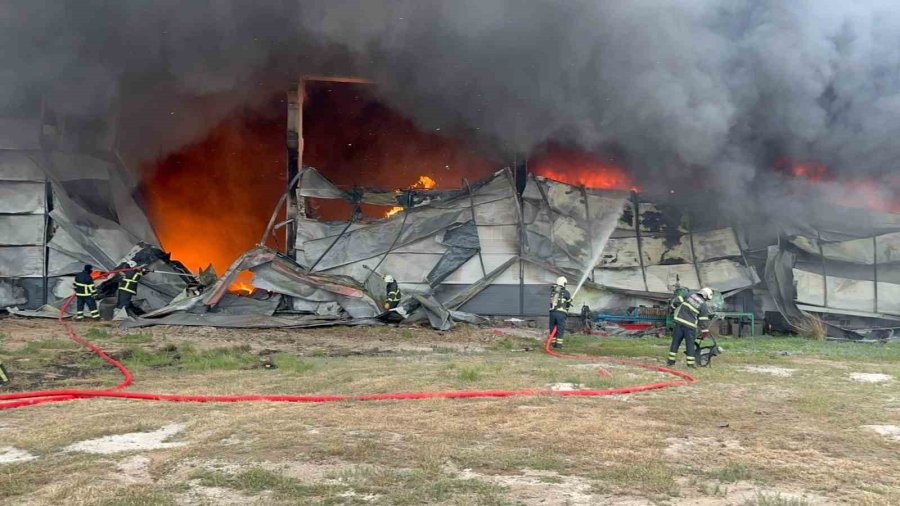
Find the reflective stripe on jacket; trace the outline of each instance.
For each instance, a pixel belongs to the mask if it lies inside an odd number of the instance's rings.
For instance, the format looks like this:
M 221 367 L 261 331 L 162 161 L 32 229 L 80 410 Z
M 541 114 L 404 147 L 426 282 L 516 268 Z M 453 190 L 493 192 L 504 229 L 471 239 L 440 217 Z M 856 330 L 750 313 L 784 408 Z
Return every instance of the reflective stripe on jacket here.
M 143 275 L 142 271 L 134 271 L 130 273 L 125 273 L 119 283 L 118 289 L 136 295 L 137 285 L 138 282 Z
M 90 273 L 86 272 L 80 272 L 75 277 L 74 283 L 73 285 L 76 295 L 80 297 L 91 297 L 96 291 L 93 279 Z
M 704 298 L 698 291 L 688 296 L 677 308 L 674 315 L 674 321 L 693 329 L 705 330 L 709 328 L 710 313 L 708 306 Z
M 572 302 L 571 296 L 567 289 L 557 286 L 553 287 L 550 303 L 550 311 L 558 311 L 567 312 L 571 306 Z
M 385 300 L 388 302 L 400 302 L 402 294 L 397 282 L 395 281 L 388 284 L 386 288 L 387 291 Z

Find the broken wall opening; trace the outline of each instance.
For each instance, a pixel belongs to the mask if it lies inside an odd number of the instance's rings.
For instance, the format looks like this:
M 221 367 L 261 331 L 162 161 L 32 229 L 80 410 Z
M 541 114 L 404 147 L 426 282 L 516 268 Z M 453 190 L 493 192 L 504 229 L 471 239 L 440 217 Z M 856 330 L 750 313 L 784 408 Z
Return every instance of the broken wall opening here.
M 211 264 L 220 276 L 235 259 L 258 243 L 272 214 L 274 204 L 284 192 L 287 185 L 285 139 L 286 114 L 283 95 L 258 106 L 235 112 L 211 128 L 209 132 L 196 141 L 141 166 L 141 191 L 146 210 L 163 247 L 196 274 Z M 233 289 L 245 291 L 252 278 L 252 273 L 242 273 Z M 283 238 L 273 234 L 267 244 L 275 249 L 286 250 Z M 279 222 L 286 216 L 282 211 Z
M 411 188 L 460 188 L 463 178 L 475 180 L 485 177 L 502 166 L 496 154 L 473 146 L 462 138 L 463 132 L 455 132 L 446 126 L 425 127 L 417 125 L 397 111 L 385 105 L 377 96 L 377 85 L 368 83 L 348 82 L 312 78 L 303 81 L 302 137 L 303 141 L 302 164 L 313 166 L 338 187 L 349 192 L 355 187 L 388 190 Z M 342 201 L 310 198 L 306 208 L 307 216 L 325 221 L 346 220 L 351 218 L 353 207 Z M 362 203 L 360 207 L 365 218 L 382 218 L 395 207 Z

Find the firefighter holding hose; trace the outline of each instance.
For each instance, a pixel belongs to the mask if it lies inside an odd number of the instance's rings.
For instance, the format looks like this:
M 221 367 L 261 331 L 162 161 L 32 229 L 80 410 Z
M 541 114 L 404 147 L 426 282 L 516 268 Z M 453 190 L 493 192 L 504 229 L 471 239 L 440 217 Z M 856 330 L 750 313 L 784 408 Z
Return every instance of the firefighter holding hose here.
M 572 303 L 572 297 L 566 288 L 567 280 L 564 276 L 559 276 L 552 288 L 550 304 L 549 321 L 549 331 L 557 330 L 552 343 L 552 348 L 562 348 L 563 342 L 566 327 L 567 315 Z
M 93 270 L 92 265 L 84 265 L 83 272 L 76 274 L 73 285 L 76 297 L 76 311 L 75 320 L 80 321 L 84 319 L 84 307 L 87 306 L 90 311 L 90 317 L 94 320 L 100 320 L 100 314 L 94 295 L 96 291 L 92 274 Z
M 674 319 L 675 323 L 671 345 L 666 364 L 670 367 L 676 363 L 677 352 L 683 340 L 686 344 L 687 358 L 687 367 L 696 367 L 696 339 L 702 340 L 709 334 L 710 312 L 707 302 L 712 299 L 713 292 L 711 288 L 706 287 L 685 297 L 675 310 Z M 698 338 L 697 331 L 701 332 Z
M 132 307 L 132 300 L 137 294 L 138 283 L 144 274 L 148 272 L 145 266 L 139 266 L 133 261 L 127 263 L 127 270 L 121 274 L 121 278 L 118 285 L 116 310 L 114 315 L 113 320 L 122 320 L 128 317 L 127 310 Z

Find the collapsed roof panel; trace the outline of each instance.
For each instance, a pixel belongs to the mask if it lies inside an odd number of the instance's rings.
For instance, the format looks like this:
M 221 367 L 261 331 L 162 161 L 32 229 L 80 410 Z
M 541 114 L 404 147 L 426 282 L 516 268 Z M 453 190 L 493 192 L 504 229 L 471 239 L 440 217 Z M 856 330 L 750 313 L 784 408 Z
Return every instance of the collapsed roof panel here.
M 872 237 L 836 242 L 830 242 L 820 241 L 814 237 L 797 236 L 791 239 L 791 243 L 807 253 L 824 256 L 826 259 L 861 264 L 871 265 L 877 260 L 881 264 L 900 262 L 900 233 L 889 233 Z

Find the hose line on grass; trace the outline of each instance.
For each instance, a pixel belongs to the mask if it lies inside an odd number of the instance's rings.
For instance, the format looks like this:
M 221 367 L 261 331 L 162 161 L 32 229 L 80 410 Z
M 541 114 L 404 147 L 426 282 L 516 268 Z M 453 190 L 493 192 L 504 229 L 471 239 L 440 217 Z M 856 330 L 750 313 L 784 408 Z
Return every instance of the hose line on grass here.
M 343 401 L 366 401 L 481 398 L 548 395 L 563 396 L 580 396 L 584 397 L 628 394 L 683 385 L 697 380 L 690 374 L 669 368 L 622 358 L 603 356 L 563 354 L 552 350 L 551 343 L 556 334 L 556 329 L 550 332 L 544 344 L 544 351 L 555 358 L 620 363 L 671 375 L 681 379 L 630 386 L 602 389 L 557 390 L 542 388 L 519 390 L 474 390 L 407 392 L 351 395 L 190 395 L 122 391 L 133 383 L 133 375 L 123 364 L 108 355 L 100 348 L 77 334 L 69 323 L 64 320 L 66 311 L 74 298 L 74 294 L 62 306 L 58 318 L 70 339 L 88 348 L 105 361 L 118 369 L 125 378 L 113 388 L 93 390 L 67 389 L 21 392 L 0 395 L 0 410 L 18 408 L 46 403 L 91 398 L 111 398 L 179 402 L 247 402 L 254 401 L 316 403 Z M 598 374 L 604 377 L 612 376 L 605 370 L 598 367 Z

